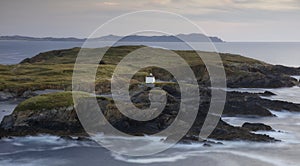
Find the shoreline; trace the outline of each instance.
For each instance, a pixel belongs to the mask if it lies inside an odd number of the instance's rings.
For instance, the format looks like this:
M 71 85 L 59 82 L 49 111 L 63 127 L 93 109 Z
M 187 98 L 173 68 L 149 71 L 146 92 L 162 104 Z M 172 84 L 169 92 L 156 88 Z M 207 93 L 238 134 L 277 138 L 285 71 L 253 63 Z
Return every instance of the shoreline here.
M 7 66 L 1 65 L 0 75 L 5 75 L 1 88 L 0 98 L 4 100 L 21 97 L 25 99 L 22 103 L 18 105 L 13 113 L 5 118 L 1 123 L 2 137 L 9 136 L 37 135 L 42 133 L 47 134 L 54 134 L 63 136 L 74 135 L 87 136 L 77 116 L 72 97 L 71 84 L 74 63 L 80 47 L 72 49 L 57 50 L 41 53 L 31 58 L 27 58 L 17 65 Z M 132 102 L 144 108 L 149 106 L 148 94 L 151 89 L 143 84 L 144 78 L 150 72 L 154 74 L 158 79 L 166 82 L 155 83 L 155 87 L 159 87 L 167 92 L 168 105 L 162 114 L 152 121 L 143 123 L 139 123 L 125 116 L 118 111 L 114 103 L 111 99 L 103 97 L 97 97 L 98 104 L 102 107 L 107 120 L 113 125 L 118 126 L 120 130 L 135 135 L 150 135 L 158 132 L 168 127 L 176 117 L 180 102 L 180 89 L 176 83 L 171 84 L 167 81 L 174 80 L 173 76 L 169 73 L 158 68 L 150 68 L 138 72 L 132 79 L 130 90 Z M 253 59 L 237 55 L 227 54 L 221 54 L 227 77 L 228 87 L 235 88 L 265 88 L 271 89 L 286 87 L 292 88 L 300 84 L 296 79 L 290 76 L 300 75 L 300 69 L 282 66 L 277 66 Z M 265 91 L 263 93 L 255 94 L 247 92 L 227 92 L 227 98 L 223 115 L 234 117 L 252 116 L 267 117 L 271 117 L 275 116 L 268 110 L 276 110 L 280 111 L 287 109 L 292 112 L 300 112 L 300 105 L 283 101 L 269 100 L 277 94 L 271 92 Z M 182 140 L 189 142 L 198 141 L 197 137 L 205 119 L 206 113 L 209 108 L 211 96 L 209 87 L 210 81 L 205 66 L 194 51 L 177 51 L 188 63 L 197 74 L 197 80 L 199 84 L 202 102 L 198 110 L 197 121 Z M 273 138 L 266 135 L 253 133 L 252 129 L 260 129 L 264 130 L 270 127 L 263 124 L 245 124 L 246 127 L 241 126 L 235 127 L 221 120 L 220 121 L 210 137 L 219 140 L 240 140 L 264 142 L 276 142 L 277 138 Z M 110 83 L 111 74 L 118 63 L 127 53 L 143 47 L 141 46 L 119 46 L 110 48 L 108 52 L 109 56 L 105 57 L 101 64 L 104 70 L 98 71 L 101 73 L 95 88 L 97 95 L 105 94 L 110 91 Z M 42 94 L 42 89 L 64 89 L 64 91 L 49 90 L 51 93 Z M 96 52 L 104 48 L 98 48 L 96 49 L 87 49 L 87 51 Z M 209 52 L 199 52 L 202 54 L 209 56 Z M 156 48 L 149 48 L 153 51 L 160 50 Z M 171 134 L 169 140 L 173 139 Z

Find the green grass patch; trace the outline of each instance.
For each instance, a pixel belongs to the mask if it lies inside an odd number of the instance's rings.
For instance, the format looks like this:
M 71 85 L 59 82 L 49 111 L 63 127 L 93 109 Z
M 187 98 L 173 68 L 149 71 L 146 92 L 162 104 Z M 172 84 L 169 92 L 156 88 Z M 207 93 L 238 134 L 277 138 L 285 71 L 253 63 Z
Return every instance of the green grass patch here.
M 28 99 L 19 104 L 15 109 L 15 111 L 20 111 L 33 110 L 31 111 L 38 110 L 46 110 L 58 108 L 65 107 L 73 106 L 75 104 L 73 104 L 72 92 L 68 91 L 66 92 L 59 92 L 42 95 L 36 96 Z M 73 92 L 73 93 L 77 93 L 76 96 L 81 97 L 90 97 L 91 95 L 87 93 L 81 92 Z

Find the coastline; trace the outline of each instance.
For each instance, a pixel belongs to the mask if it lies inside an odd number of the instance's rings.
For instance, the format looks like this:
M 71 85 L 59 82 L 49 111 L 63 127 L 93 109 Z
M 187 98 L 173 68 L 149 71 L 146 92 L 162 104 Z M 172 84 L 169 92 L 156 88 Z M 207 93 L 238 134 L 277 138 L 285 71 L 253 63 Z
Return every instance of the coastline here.
M 297 130 L 286 127 L 287 124 L 292 123 L 286 120 L 292 117 L 296 117 L 293 121 L 297 121 L 300 110 L 299 104 L 290 103 L 293 96 L 285 95 L 291 92 L 297 92 L 298 86 L 271 88 L 264 87 L 265 85 L 260 88 L 227 88 L 229 106 L 238 107 L 244 114 L 238 114 L 227 107 L 227 113 L 222 118 L 224 124 L 220 126 L 219 131 L 231 132 L 236 130 L 245 134 L 237 133 L 231 137 L 220 136 L 220 134 L 216 134 L 205 142 L 196 142 L 194 137 L 186 137 L 178 144 L 168 152 L 161 155 L 147 158 L 132 158 L 118 155 L 114 153 L 110 153 L 91 140 L 84 134 L 67 133 L 59 132 L 54 130 L 48 133 L 43 130 L 30 134 L 25 132 L 23 133 L 7 135 L 0 139 L 0 144 L 3 148 L 7 146 L 12 147 L 17 151 L 6 152 L 3 162 L 12 163 L 17 166 L 18 159 L 13 162 L 4 159 L 13 159 L 20 154 L 27 156 L 33 155 L 40 156 L 36 153 L 49 154 L 53 152 L 57 154 L 79 152 L 83 150 L 89 155 L 85 159 L 90 160 L 90 164 L 101 161 L 102 157 L 98 160 L 91 160 L 92 153 L 109 154 L 104 158 L 112 160 L 107 165 L 115 165 L 116 163 L 124 165 L 141 164 L 160 165 L 161 163 L 173 165 L 176 163 L 200 161 L 205 162 L 209 165 L 225 164 L 218 159 L 211 160 L 213 156 L 218 156 L 226 161 L 230 158 L 240 158 L 233 160 L 237 163 L 242 163 L 250 165 L 254 163 L 268 165 L 285 164 L 287 163 L 280 160 L 272 160 L 271 152 L 280 148 L 291 148 L 291 150 L 278 152 L 291 163 L 297 163 L 298 160 L 282 154 L 286 153 L 291 154 L 298 152 L 291 147 L 298 145 L 297 139 Z M 51 94 L 64 93 L 64 90 L 49 90 L 43 91 L 43 88 L 35 88 L 32 90 L 23 90 L 13 94 L 7 91 L 11 97 L 4 100 L 1 102 L 8 102 L 16 100 L 27 101 L 32 98 Z M 246 122 L 250 122 L 254 128 L 265 129 L 269 124 L 275 131 L 245 131 L 242 127 Z M 153 137 L 146 135 L 140 138 L 142 142 L 146 140 L 150 143 L 154 143 L 158 146 L 162 143 L 169 143 Z M 55 160 L 55 162 L 69 164 L 78 161 L 74 158 L 68 156 L 66 161 Z M 171 86 L 165 89 L 172 89 L 170 94 L 176 96 L 176 88 L 169 85 L 158 84 L 161 86 Z M 208 90 L 203 89 L 204 101 L 209 99 Z M 24 64 L 29 66 L 34 65 L 38 67 L 54 65 L 52 64 Z M 102 135 L 103 139 L 109 140 L 114 137 Z M 30 146 L 26 147 L 22 140 L 27 140 Z M 142 91 L 145 89 L 135 89 L 134 94 Z M 98 91 L 99 95 L 106 94 L 106 92 Z M 255 107 L 256 102 L 263 106 L 261 107 Z M 26 148 L 23 152 L 17 150 L 21 148 Z M 127 138 L 114 138 L 126 141 Z M 247 111 L 247 107 L 256 109 L 252 110 Z M 137 98 L 147 97 L 141 94 Z M 47 146 L 47 140 L 53 141 Z M 287 75 L 296 79 L 295 75 Z M 0 150 L 0 158 L 2 158 L 2 152 Z M 256 155 L 259 150 L 262 154 Z M 24 113 L 29 110 L 23 109 Z M 282 123 L 277 125 L 276 121 Z M 30 63 L 40 63 L 34 61 Z M 66 106 L 63 110 L 68 110 Z M 266 110 L 262 108 L 270 107 Z M 278 109 L 274 113 L 273 109 Z M 102 86 L 97 88 L 103 88 L 104 83 Z M 257 135 L 263 135 L 259 138 Z M 202 155 L 201 159 L 197 158 Z M 249 105 L 252 101 L 253 105 Z M 109 95 L 104 96 L 109 98 Z M 290 110 L 283 110 L 289 108 Z M 29 116 L 35 115 L 34 113 Z M 284 72 L 290 72 L 285 70 Z M 259 123 L 265 124 L 265 126 Z
M 28 58 L 22 61 L 18 66 L 18 73 L 29 72 L 31 76 L 35 78 L 34 82 L 30 77 L 14 79 L 17 84 L 10 88 L 10 78 L 4 87 L 3 85 L 1 99 L 6 100 L 20 97 L 26 99 L 22 104 L 25 106 L 18 106 L 12 115 L 6 117 L 1 124 L 2 128 L 2 137 L 12 135 L 19 136 L 57 133 L 57 135 L 87 135 L 85 134 L 77 117 L 73 106 L 68 102 L 61 106 L 55 105 L 52 107 L 47 106 L 47 100 L 54 100 L 56 99 L 69 101 L 66 97 L 70 98 L 69 92 L 70 84 L 63 80 L 69 80 L 72 69 L 72 64 L 80 48 L 70 49 L 58 50 L 41 53 L 32 58 Z M 300 73 L 300 69 L 281 66 L 276 66 L 252 59 L 236 55 L 226 54 L 221 54 L 226 69 L 228 86 L 234 88 L 269 88 L 292 87 L 300 84 L 290 75 Z M 288 109 L 293 112 L 300 112 L 299 105 L 282 101 L 270 100 L 275 94 L 265 91 L 263 93 L 257 94 L 234 92 L 227 92 L 228 98 L 225 108 L 224 115 L 229 116 L 259 116 L 266 117 L 274 115 L 267 109 L 272 109 L 279 110 Z M 171 102 L 165 114 L 161 115 L 157 120 L 140 128 L 133 128 L 129 126 L 135 126 L 135 122 L 116 112 L 112 102 L 107 108 L 107 102 L 112 99 L 98 98 L 99 104 L 102 105 L 111 117 L 106 117 L 122 129 L 135 135 L 151 134 L 168 127 L 167 117 L 175 118 L 174 109 L 178 108 L 178 102 L 176 96 L 181 93 L 176 84 L 171 84 L 167 83 L 157 83 L 156 86 L 166 90 Z M 234 140 L 239 139 L 244 140 L 273 142 L 277 140 L 266 135 L 253 134 L 248 129 L 241 127 L 234 127 L 220 120 L 219 126 L 215 130 L 211 137 L 222 140 Z M 205 88 L 209 84 L 209 80 L 204 79 L 206 75 L 202 62 L 192 57 L 193 52 L 189 51 L 176 51 L 184 57 L 188 57 L 187 61 L 194 64 L 194 70 L 203 72 L 198 77 L 200 83 L 202 87 L 201 95 L 203 101 L 200 108 L 204 114 L 197 117 L 199 122 L 203 122 L 203 117 L 205 117 L 205 111 L 209 107 L 210 95 L 210 90 Z M 146 92 L 150 90 L 142 86 L 143 76 L 147 71 L 143 71 L 141 76 L 136 77 L 132 87 L 133 101 L 141 105 L 148 105 Z M 140 48 L 142 46 L 119 46 L 111 48 L 112 52 L 110 56 L 102 61 L 102 65 L 109 68 L 109 72 L 121 57 L 113 59 L 115 50 L 121 52 Z M 110 88 L 110 82 L 104 79 L 110 77 L 110 73 L 101 74 L 101 80 L 96 86 L 96 94 L 100 95 L 108 92 Z M 197 140 L 197 132 L 202 124 L 198 123 L 183 140 L 193 141 Z M 173 79 L 169 74 L 157 69 L 152 69 L 152 72 L 161 80 Z M 52 89 L 59 86 L 59 89 L 65 89 L 65 92 L 61 92 L 39 95 L 35 90 Z M 69 122 L 62 119 L 54 119 L 57 112 L 63 117 L 74 117 Z M 7 72 L 17 70 L 13 66 L 8 68 L 2 65 L 2 72 L 6 73 L 7 78 Z M 52 76 L 57 80 L 51 84 L 47 85 Z M 30 105 L 37 105 L 38 102 L 42 107 L 41 108 L 29 106 Z M 45 79 L 43 75 L 53 75 L 49 78 Z M 87 49 L 90 51 L 98 51 L 102 48 L 97 49 Z M 39 117 L 46 112 L 48 117 Z M 24 81 L 26 84 L 27 87 L 22 86 Z M 148 127 L 158 125 L 158 128 Z M 54 129 L 55 128 L 64 129 L 60 131 Z M 207 52 L 200 52 L 204 54 L 211 54 Z M 57 71 L 60 67 L 63 71 Z M 63 132 L 66 128 L 68 132 Z M 228 134 L 218 134 L 224 132 Z M 42 125 L 33 125 L 35 124 L 44 124 Z M 64 82 L 63 86 L 60 82 Z

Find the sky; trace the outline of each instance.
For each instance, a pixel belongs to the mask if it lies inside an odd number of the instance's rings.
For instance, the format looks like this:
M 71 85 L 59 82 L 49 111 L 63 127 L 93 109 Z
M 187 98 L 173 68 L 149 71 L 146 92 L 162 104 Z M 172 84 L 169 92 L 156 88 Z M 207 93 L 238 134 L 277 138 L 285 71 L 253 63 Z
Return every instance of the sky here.
M 55 37 L 71 37 L 86 38 L 96 29 L 101 25 L 117 16 L 130 12 L 141 10 L 159 10 L 177 13 L 189 19 L 203 29 L 204 33 L 213 36 L 217 36 L 226 41 L 274 41 L 279 42 L 300 41 L 300 0 L 129 0 L 114 0 L 110 1 L 106 0 L 40 0 L 0 0 L 0 35 L 19 35 L 39 37 L 44 37 L 48 36 Z M 177 33 L 194 33 L 179 25 L 175 27 Z M 115 35 L 122 35 L 122 28 Z M 150 18 L 143 18 L 146 23 Z M 158 20 L 160 18 L 152 18 Z

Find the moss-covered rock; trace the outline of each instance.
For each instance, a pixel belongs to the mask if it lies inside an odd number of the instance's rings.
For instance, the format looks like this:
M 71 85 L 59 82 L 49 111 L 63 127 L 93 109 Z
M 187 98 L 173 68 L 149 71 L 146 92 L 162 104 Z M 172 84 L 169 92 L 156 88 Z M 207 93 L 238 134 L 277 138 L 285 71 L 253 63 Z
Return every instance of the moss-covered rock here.
M 54 134 L 61 135 L 78 134 L 83 134 L 84 132 L 79 121 L 76 113 L 74 109 L 73 99 L 72 96 L 72 92 L 59 92 L 55 92 L 57 93 L 52 93 L 33 97 L 22 102 L 17 106 L 11 115 L 4 117 L 0 127 L 2 128 L 12 135 L 32 135 L 44 133 Z M 86 93 L 80 92 L 73 92 L 74 93 L 81 97 L 90 97 L 91 95 Z

